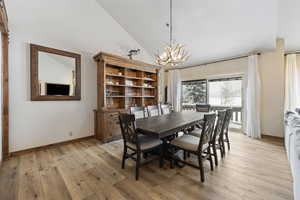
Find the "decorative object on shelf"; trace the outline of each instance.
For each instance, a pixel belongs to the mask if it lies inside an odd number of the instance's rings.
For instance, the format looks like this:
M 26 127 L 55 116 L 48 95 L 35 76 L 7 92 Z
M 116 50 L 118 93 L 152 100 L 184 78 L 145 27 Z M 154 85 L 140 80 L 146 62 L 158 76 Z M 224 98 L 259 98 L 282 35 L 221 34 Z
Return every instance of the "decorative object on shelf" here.
M 140 49 L 133 49 L 129 51 L 128 56 L 131 60 L 133 55 L 134 56 L 135 56 L 139 54 L 140 53 Z
M 127 86 L 133 86 L 134 84 L 133 85 L 133 81 L 129 80 L 126 80 L 125 83 Z
M 172 0 L 170 0 L 170 23 L 168 23 L 166 24 L 169 29 L 170 33 L 170 39 L 169 44 L 167 44 L 164 48 L 163 54 L 158 51 L 159 52 L 155 55 L 156 61 L 156 63 L 160 65 L 164 65 L 175 66 L 184 62 L 188 59 L 189 55 L 188 54 L 184 49 L 184 45 L 177 43 L 177 45 L 173 39 L 173 33 L 172 12 Z

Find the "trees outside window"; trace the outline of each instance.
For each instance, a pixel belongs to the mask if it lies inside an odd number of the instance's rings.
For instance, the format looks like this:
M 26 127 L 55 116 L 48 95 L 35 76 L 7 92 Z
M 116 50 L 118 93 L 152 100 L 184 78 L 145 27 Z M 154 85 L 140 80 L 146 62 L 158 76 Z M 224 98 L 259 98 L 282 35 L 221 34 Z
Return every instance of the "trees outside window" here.
M 205 80 L 196 80 L 194 81 L 183 81 L 182 84 L 182 105 L 188 105 L 203 104 L 207 103 L 207 81 Z

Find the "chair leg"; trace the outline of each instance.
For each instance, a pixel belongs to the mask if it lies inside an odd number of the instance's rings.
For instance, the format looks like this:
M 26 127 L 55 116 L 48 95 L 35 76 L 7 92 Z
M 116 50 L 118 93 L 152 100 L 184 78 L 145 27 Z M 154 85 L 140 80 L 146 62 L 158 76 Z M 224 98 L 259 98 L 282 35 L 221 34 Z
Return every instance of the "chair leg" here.
M 218 148 L 220 151 L 221 158 L 223 158 L 223 153 L 221 141 L 219 138 L 218 143 Z
M 163 161 L 164 157 L 163 159 L 164 155 L 164 148 L 163 143 L 160 147 L 160 154 L 159 163 L 159 167 L 162 168 L 163 166 Z
M 127 154 L 127 148 L 125 145 L 124 147 L 122 161 L 122 169 L 126 168 L 125 167 L 125 162 Z
M 204 182 L 205 180 L 204 170 L 203 166 L 203 162 L 201 156 L 202 155 L 198 155 L 198 159 L 200 171 L 201 182 Z
M 213 147 L 213 153 L 215 160 L 215 165 L 218 166 L 218 158 L 217 153 L 216 144 L 213 144 L 212 149 Z
M 140 179 L 139 178 L 139 170 L 140 166 L 141 152 L 139 151 L 137 151 L 137 155 L 136 153 L 137 157 L 136 162 L 136 180 Z
M 223 156 L 225 157 L 226 152 L 225 147 L 225 143 L 223 138 L 221 141 L 221 144 L 223 152 Z
M 186 160 L 187 154 L 187 153 L 184 149 L 183 154 L 183 159 Z
M 228 133 L 226 133 L 226 139 L 228 150 L 229 152 L 230 148 L 230 143 L 228 135 Z
M 215 170 L 214 169 L 212 156 L 211 149 L 209 146 L 208 150 L 209 158 L 207 159 L 209 159 L 211 171 Z
M 170 164 L 170 168 L 173 169 L 174 167 L 174 162 L 175 162 L 173 158 L 175 150 L 174 151 L 174 147 L 171 147 L 170 152 L 171 150 Z

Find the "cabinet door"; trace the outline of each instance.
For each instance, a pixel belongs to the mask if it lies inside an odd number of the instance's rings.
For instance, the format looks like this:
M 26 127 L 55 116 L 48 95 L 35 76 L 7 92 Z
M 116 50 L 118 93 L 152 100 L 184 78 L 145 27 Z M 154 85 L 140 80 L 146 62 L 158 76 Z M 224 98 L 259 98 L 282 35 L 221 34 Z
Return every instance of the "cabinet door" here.
M 121 136 L 121 130 L 120 128 L 118 116 L 119 116 L 118 112 L 109 112 L 111 113 L 106 113 L 104 118 L 105 124 L 104 122 L 105 127 L 104 129 L 106 133 L 105 134 L 106 137 L 103 139 L 106 141 L 112 140 L 117 138 Z

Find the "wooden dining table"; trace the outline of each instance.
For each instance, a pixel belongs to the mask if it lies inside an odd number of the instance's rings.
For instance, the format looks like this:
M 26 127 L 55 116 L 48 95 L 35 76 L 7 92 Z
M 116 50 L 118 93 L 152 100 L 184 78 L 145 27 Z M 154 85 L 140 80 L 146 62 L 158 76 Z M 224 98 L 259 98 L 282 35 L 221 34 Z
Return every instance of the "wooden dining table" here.
M 148 135 L 159 138 L 159 139 L 163 139 L 185 129 L 200 123 L 204 120 L 204 115 L 205 113 L 189 111 L 186 111 L 182 112 L 172 112 L 169 114 L 151 117 L 136 120 L 136 127 L 138 132 L 143 134 Z
M 172 156 L 180 157 L 177 155 L 172 155 L 174 152 L 169 151 L 168 144 L 168 140 L 169 142 L 171 136 L 173 136 L 177 133 L 193 126 L 200 123 L 204 120 L 204 113 L 188 111 L 183 112 L 173 112 L 169 114 L 151 117 L 136 120 L 136 127 L 138 132 L 142 134 L 158 138 L 163 141 L 164 160 L 170 160 Z M 174 163 L 179 167 L 183 167 L 184 164 L 176 162 Z

